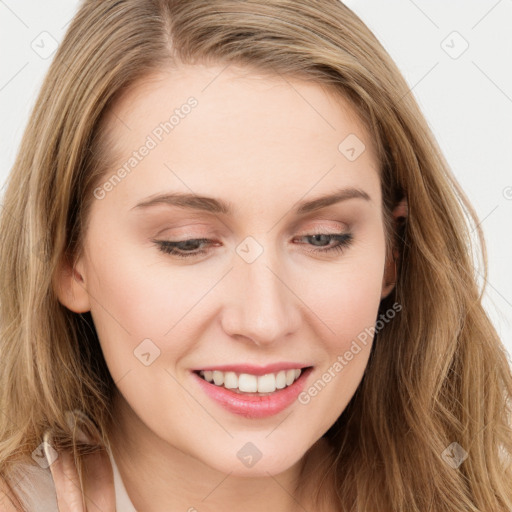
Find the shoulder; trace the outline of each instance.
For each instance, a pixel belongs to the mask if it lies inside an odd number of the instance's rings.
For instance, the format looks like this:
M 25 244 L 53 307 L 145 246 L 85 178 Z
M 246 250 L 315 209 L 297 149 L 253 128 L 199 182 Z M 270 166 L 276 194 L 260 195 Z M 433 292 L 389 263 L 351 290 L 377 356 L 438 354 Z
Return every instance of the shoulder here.
M 44 468 L 35 463 L 19 463 L 10 469 L 7 482 L 5 475 L 0 477 L 0 512 L 34 512 L 42 510 L 46 512 L 58 512 L 55 488 L 49 467 Z M 21 503 L 21 509 L 18 503 Z

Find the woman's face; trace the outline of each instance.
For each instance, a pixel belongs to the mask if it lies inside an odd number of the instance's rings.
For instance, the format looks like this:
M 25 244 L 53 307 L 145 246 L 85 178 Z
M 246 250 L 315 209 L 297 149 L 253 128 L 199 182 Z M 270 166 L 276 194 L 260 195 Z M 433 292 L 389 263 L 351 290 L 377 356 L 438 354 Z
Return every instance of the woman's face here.
M 372 341 L 367 330 L 375 325 L 380 299 L 391 290 L 385 284 L 385 244 L 378 165 L 371 140 L 350 105 L 310 82 L 258 75 L 242 68 L 189 66 L 153 77 L 121 97 L 108 118 L 108 139 L 116 161 L 95 189 L 82 255 L 76 263 L 76 277 L 63 282 L 62 302 L 75 312 L 91 311 L 108 367 L 141 439 L 154 438 L 220 471 L 253 476 L 278 473 L 295 464 L 338 418 L 358 387 L 367 363 Z M 267 392 L 263 397 L 254 392 L 256 388 Z

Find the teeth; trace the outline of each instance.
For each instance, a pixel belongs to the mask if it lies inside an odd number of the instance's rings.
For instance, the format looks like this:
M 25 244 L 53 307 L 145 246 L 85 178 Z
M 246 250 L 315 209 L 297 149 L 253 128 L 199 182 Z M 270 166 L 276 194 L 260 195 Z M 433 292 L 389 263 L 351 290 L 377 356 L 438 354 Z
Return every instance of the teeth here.
M 199 374 L 207 381 L 213 383 L 218 386 L 222 386 L 228 389 L 232 389 L 244 393 L 271 393 L 276 391 L 276 389 L 282 389 L 292 384 L 298 379 L 301 374 L 301 369 L 292 369 L 288 370 L 283 370 L 276 373 L 271 373 L 260 376 L 245 373 L 239 374 L 232 372 L 224 372 L 216 370 L 212 371 L 200 371 Z
M 295 378 L 295 370 L 293 369 L 289 369 L 291 370 L 287 370 L 286 375 L 286 385 L 288 386 L 292 384 L 294 382 Z
M 275 384 L 277 389 L 282 389 L 287 386 L 286 385 L 286 371 L 281 371 L 277 373 L 275 380 Z
M 243 392 L 258 392 L 258 377 L 254 375 L 246 374 L 241 374 L 238 379 L 238 389 Z
M 268 375 L 259 376 L 257 379 L 257 391 L 261 393 L 266 393 L 275 391 L 277 387 L 276 382 L 276 377 L 272 374 L 266 374 Z M 240 390 L 245 391 L 242 387 L 239 387 Z
M 223 372 L 217 371 L 213 371 L 213 382 L 216 383 L 214 384 L 219 386 L 223 385 L 224 381 L 224 376 Z
M 238 378 L 235 372 L 226 372 L 224 375 L 224 387 L 228 388 L 229 389 L 233 389 L 238 387 Z

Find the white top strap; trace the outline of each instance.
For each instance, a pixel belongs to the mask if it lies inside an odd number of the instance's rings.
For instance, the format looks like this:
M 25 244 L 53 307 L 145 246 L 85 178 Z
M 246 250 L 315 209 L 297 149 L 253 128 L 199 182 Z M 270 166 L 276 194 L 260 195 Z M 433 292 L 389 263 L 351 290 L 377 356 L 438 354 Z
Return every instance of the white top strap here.
M 59 512 L 58 509 L 55 487 L 49 466 L 43 467 L 35 463 L 33 464 L 21 464 L 17 467 L 16 474 L 11 481 L 15 492 L 20 497 L 26 512 Z M 137 512 L 130 499 L 127 493 L 118 468 L 111 451 L 107 449 L 109 455 L 113 470 L 116 505 L 117 512 Z

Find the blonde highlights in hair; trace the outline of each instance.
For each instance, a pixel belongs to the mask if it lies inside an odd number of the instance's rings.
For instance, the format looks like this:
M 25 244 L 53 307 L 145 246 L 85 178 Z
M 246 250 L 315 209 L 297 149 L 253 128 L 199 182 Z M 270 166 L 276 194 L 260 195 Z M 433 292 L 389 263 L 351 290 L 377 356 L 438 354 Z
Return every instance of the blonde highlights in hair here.
M 107 434 L 115 385 L 106 366 L 90 314 L 74 314 L 59 303 L 55 291 L 55 276 L 62 260 L 73 262 L 80 250 L 95 187 L 108 167 L 111 156 L 103 122 L 121 94 L 153 73 L 173 65 L 219 63 L 244 66 L 265 73 L 304 78 L 350 100 L 370 132 L 379 157 L 388 248 L 397 254 L 397 280 L 393 292 L 381 302 L 380 314 L 398 302 L 402 310 L 377 333 L 363 380 L 344 412 L 326 434 L 335 459 L 317 490 L 319 504 L 327 486 L 333 486 L 341 509 L 362 512 L 469 512 L 512 511 L 512 374 L 505 350 L 482 305 L 472 251 L 478 243 L 486 279 L 487 267 L 485 245 L 476 214 L 452 174 L 407 85 L 392 60 L 363 22 L 338 0 L 121 0 L 85 0 L 71 23 L 51 65 L 30 118 L 7 187 L 0 223 L 0 352 L 0 396 L 4 414 L 0 416 L 0 470 L 7 478 L 14 462 L 28 460 L 49 427 L 58 434 L 58 445 L 73 450 L 79 468 L 82 454 L 108 443 Z M 94 422 L 101 436 L 96 446 L 82 446 L 64 413 L 76 409 L 85 412 Z M 470 454 L 456 470 L 443 461 L 442 452 L 455 441 Z M 396 227 L 391 221 L 391 209 L 404 197 L 408 202 L 408 218 Z M 471 238 L 471 222 L 479 239 Z

